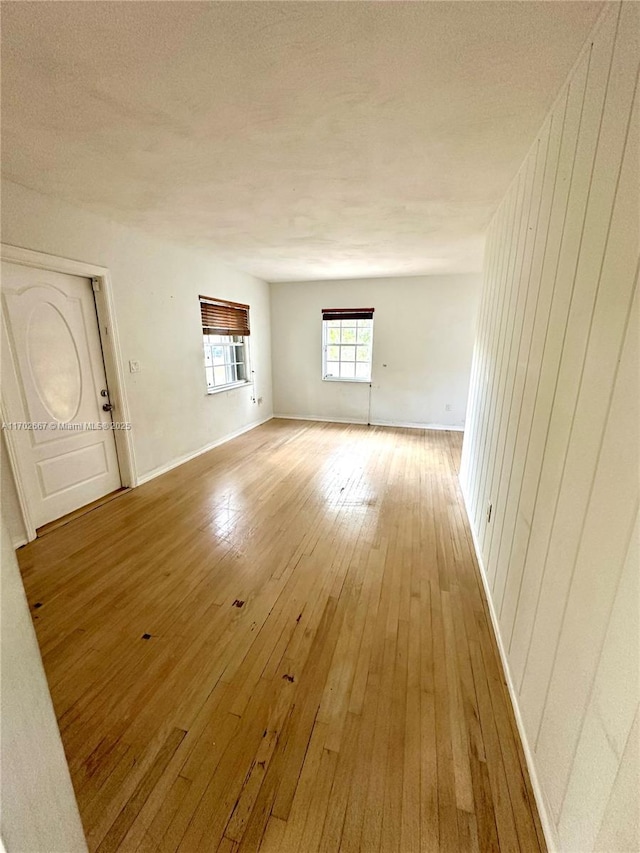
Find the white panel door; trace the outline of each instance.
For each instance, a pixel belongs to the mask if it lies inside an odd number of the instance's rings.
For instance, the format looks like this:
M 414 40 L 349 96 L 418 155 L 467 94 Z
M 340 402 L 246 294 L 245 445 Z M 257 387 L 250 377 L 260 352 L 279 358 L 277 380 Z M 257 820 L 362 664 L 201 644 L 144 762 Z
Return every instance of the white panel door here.
M 41 526 L 118 489 L 121 485 L 100 340 L 92 288 L 90 279 L 2 262 L 2 388 L 5 429 L 11 429 L 20 477 L 34 526 Z

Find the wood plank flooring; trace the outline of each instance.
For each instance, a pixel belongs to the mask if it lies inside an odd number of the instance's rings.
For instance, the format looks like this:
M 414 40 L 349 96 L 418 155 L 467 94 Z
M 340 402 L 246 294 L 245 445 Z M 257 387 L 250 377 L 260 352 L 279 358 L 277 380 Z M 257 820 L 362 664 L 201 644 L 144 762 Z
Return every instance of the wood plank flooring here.
M 457 481 L 461 434 L 274 420 L 66 524 L 18 551 L 19 559 L 86 834 L 91 851 L 220 851 L 302 851 L 399 851 L 543 851 L 543 837 L 487 613 Z

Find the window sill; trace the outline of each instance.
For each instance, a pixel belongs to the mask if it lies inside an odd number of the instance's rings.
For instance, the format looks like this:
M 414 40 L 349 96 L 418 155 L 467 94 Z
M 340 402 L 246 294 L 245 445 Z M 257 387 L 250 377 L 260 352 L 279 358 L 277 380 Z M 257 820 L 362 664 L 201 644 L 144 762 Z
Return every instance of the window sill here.
M 226 385 L 210 388 L 208 388 L 206 392 L 207 396 L 214 395 L 239 388 L 247 387 L 252 385 L 252 381 L 238 381 L 240 382 L 230 383 Z
M 371 379 L 354 378 L 336 377 L 322 377 L 322 381 L 333 382 L 343 382 L 361 384 L 371 384 Z

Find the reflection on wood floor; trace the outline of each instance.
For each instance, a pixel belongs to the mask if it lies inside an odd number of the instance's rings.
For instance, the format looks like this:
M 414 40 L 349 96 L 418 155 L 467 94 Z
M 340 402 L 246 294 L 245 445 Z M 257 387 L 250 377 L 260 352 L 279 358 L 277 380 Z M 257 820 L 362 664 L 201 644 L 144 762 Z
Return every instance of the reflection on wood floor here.
M 19 551 L 20 563 L 89 846 L 92 851 L 387 851 L 535 851 L 545 846 L 487 613 L 457 480 L 461 433 L 274 420 L 66 524 Z

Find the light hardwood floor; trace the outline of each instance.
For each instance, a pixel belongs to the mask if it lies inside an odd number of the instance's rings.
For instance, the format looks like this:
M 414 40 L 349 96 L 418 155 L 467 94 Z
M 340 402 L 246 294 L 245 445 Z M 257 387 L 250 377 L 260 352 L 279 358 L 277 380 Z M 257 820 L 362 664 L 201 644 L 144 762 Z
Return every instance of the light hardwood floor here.
M 364 851 L 537 851 L 545 846 L 487 613 L 457 480 L 461 434 L 274 420 L 100 507 L 19 550 L 19 559 L 90 849 L 101 851 Z

